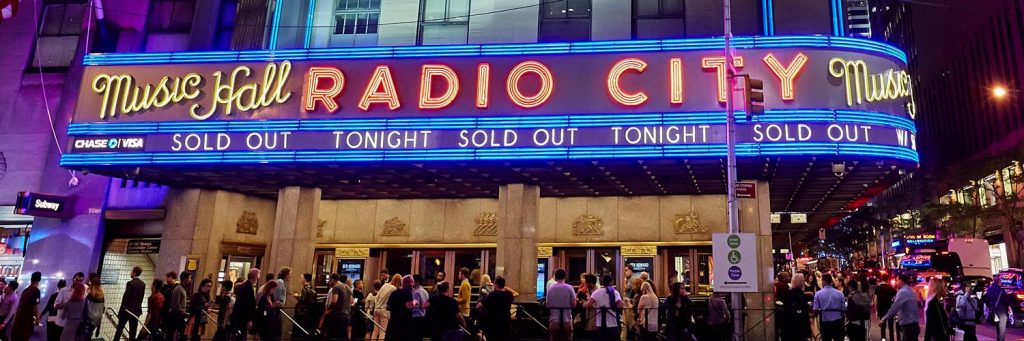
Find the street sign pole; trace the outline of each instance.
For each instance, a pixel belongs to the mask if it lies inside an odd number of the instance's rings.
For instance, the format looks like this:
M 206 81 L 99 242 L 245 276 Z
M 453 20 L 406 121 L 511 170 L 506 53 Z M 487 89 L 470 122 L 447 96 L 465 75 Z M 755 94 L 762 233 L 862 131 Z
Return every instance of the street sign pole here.
M 736 123 L 734 103 L 735 79 L 736 72 L 731 44 L 732 35 L 731 12 L 731 0 L 723 0 L 724 38 L 725 60 L 727 73 L 726 110 L 727 119 L 726 124 L 727 132 L 726 136 L 727 148 L 727 181 L 728 229 L 729 233 L 740 233 L 738 217 L 739 209 L 736 194 L 737 171 L 736 162 L 736 138 L 735 127 Z M 743 303 L 743 293 L 733 292 L 731 296 L 731 305 L 734 311 L 733 316 L 734 322 L 733 339 L 739 341 L 743 338 L 744 320 L 742 311 Z

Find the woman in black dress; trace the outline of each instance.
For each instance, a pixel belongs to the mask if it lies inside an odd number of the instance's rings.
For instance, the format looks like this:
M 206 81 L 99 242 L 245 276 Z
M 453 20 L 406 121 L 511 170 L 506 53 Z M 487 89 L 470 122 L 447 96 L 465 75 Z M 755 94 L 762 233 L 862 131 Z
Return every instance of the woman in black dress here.
M 782 340 L 790 341 L 801 340 L 806 340 L 811 337 L 811 333 L 809 313 L 810 309 L 807 297 L 804 292 L 805 288 L 805 280 L 803 274 L 798 273 L 793 276 L 791 283 L 791 288 L 787 291 L 783 300 L 783 309 L 785 317 L 785 328 L 782 328 Z
M 278 287 L 278 281 L 268 281 L 263 290 L 258 297 L 257 306 L 259 325 L 258 327 L 260 340 L 265 341 L 277 341 L 281 340 L 282 332 L 282 320 L 280 306 L 274 301 L 273 294 Z
M 208 313 L 210 306 L 210 292 L 212 288 L 212 280 L 208 279 L 203 279 L 199 285 L 199 289 L 190 299 L 188 307 L 188 312 L 191 316 L 191 341 L 199 341 L 201 336 L 205 334 L 205 328 L 208 322 Z
M 928 295 L 925 308 L 925 326 L 924 341 L 949 341 L 951 333 L 949 325 L 949 319 L 943 301 L 947 294 L 945 283 L 941 278 L 933 277 L 930 281 L 928 287 Z

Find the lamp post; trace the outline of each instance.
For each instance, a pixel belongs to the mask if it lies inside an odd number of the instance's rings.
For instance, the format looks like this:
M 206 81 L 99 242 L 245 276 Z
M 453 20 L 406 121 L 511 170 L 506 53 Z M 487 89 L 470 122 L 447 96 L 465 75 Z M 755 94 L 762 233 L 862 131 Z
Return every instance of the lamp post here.
M 728 233 L 739 233 L 739 211 L 736 193 L 737 172 L 736 161 L 736 137 L 735 128 L 736 122 L 735 115 L 734 94 L 736 83 L 736 72 L 731 44 L 732 35 L 731 12 L 731 0 L 723 0 L 724 42 L 725 61 L 727 73 L 726 110 L 727 120 L 726 124 L 727 132 L 726 136 L 727 148 L 727 207 Z M 742 340 L 744 328 L 744 317 L 742 309 L 744 305 L 742 293 L 735 292 L 731 293 L 731 303 L 733 310 L 733 340 Z

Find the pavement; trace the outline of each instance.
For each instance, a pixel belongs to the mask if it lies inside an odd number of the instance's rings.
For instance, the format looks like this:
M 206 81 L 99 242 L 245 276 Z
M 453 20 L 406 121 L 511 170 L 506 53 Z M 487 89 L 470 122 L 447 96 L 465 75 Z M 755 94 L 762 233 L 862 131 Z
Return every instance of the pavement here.
M 977 328 L 978 341 L 987 341 L 996 340 L 996 330 L 994 325 L 986 324 L 988 325 L 979 325 Z M 1011 340 L 1015 341 L 1024 340 L 1024 328 L 1015 328 L 1009 327 L 1007 331 L 1007 335 L 1005 339 L 1009 341 Z M 871 329 L 869 331 L 869 339 L 874 341 L 881 340 L 880 329 L 878 326 L 876 319 L 871 325 Z M 962 340 L 962 334 L 960 337 L 953 339 L 956 341 Z M 922 335 L 920 336 L 923 340 L 923 325 L 922 328 Z

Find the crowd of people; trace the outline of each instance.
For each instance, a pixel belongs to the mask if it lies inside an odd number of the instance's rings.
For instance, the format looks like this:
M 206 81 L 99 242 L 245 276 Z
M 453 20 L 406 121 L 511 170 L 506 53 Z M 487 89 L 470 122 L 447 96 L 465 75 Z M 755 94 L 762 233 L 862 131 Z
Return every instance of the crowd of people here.
M 917 341 L 922 334 L 925 341 L 939 340 L 950 341 L 954 335 L 954 329 L 962 330 L 964 341 L 977 341 L 976 327 L 985 321 L 982 313 L 986 307 L 991 311 L 997 324 L 997 340 L 1001 341 L 1005 338 L 1009 299 L 1003 297 L 1008 294 L 996 284 L 985 289 L 965 284 L 951 295 L 947 281 L 940 277 L 932 277 L 919 286 L 915 276 L 904 274 L 894 276 L 892 284 L 884 277 L 858 276 L 840 272 L 828 273 L 802 271 L 794 274 L 778 273 L 775 285 L 779 318 L 777 331 L 782 340 L 867 340 L 872 324 L 872 316 L 874 312 L 882 340 Z

